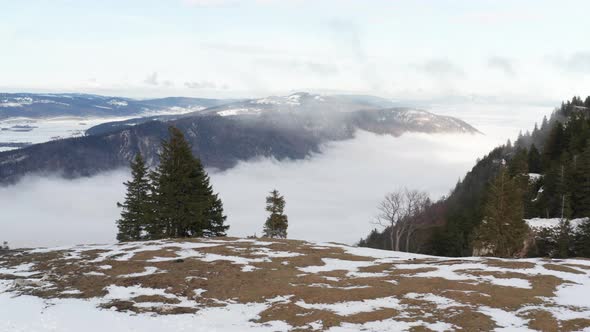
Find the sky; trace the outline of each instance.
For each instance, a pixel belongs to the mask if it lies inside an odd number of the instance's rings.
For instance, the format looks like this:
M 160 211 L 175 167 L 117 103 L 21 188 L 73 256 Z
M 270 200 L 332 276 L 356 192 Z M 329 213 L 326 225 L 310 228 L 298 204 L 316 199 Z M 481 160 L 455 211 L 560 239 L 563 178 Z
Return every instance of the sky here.
M 372 0 L 20 0 L 2 0 L 0 15 L 0 91 L 84 92 L 142 98 L 178 95 L 200 97 L 259 97 L 300 91 L 372 94 L 400 100 L 438 98 L 453 96 L 498 96 L 511 102 L 561 100 L 576 94 L 585 95 L 590 84 L 590 45 L 585 41 L 590 30 L 590 1 L 570 1 Z

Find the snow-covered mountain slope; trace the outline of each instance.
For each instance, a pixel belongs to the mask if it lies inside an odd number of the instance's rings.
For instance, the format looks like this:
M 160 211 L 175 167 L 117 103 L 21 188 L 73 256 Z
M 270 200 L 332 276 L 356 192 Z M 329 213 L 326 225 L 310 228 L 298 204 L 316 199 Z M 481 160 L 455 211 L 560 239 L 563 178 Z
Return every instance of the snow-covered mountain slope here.
M 253 114 L 259 114 L 270 111 L 289 112 L 319 112 L 323 113 L 328 112 L 348 112 L 361 110 L 391 108 L 396 105 L 387 99 L 371 96 L 324 95 L 312 94 L 305 92 L 298 92 L 285 96 L 273 96 L 257 99 L 246 100 L 210 108 L 204 113 L 213 114 L 217 114 L 223 116 Z
M 0 152 L 0 182 L 13 182 L 25 175 L 35 173 L 59 173 L 66 177 L 88 176 L 126 166 L 136 153 L 140 151 L 152 166 L 158 162 L 157 154 L 162 140 L 167 138 L 169 125 L 181 129 L 192 146 L 193 153 L 201 159 L 206 167 L 225 169 L 233 167 L 240 161 L 246 161 L 262 157 L 298 160 L 320 152 L 322 145 L 329 142 L 352 139 L 358 130 L 395 136 L 399 136 L 407 132 L 476 134 L 477 130 L 461 120 L 424 111 L 404 108 L 382 108 L 391 104 L 384 99 L 364 96 L 323 96 L 300 93 L 292 95 L 236 102 L 174 117 L 146 117 L 102 124 L 86 130 L 86 136 L 35 145 L 14 151 Z
M 222 238 L 218 239 L 169 240 L 103 245 L 95 245 L 3 252 L 0 257 L 0 330 L 5 331 L 169 331 L 366 331 L 447 330 L 577 331 L 590 329 L 590 261 L 579 259 L 558 260 L 536 259 L 446 258 L 345 246 L 327 243 L 311 243 L 299 241 Z
M 22 93 L 0 93 L 0 119 L 16 117 L 37 118 L 45 118 L 69 116 L 84 117 L 96 117 L 131 116 L 165 114 L 179 114 L 193 112 L 233 101 L 227 100 L 176 97 L 155 99 L 138 100 L 134 99 L 86 94 L 44 94 Z
M 179 97 L 145 100 L 137 100 L 126 98 L 81 94 L 0 94 L 0 152 L 21 148 L 30 145 L 61 139 L 84 136 L 86 131 L 90 128 L 107 122 L 124 121 L 137 118 L 136 122 L 142 122 L 150 120 L 170 120 L 178 118 L 181 114 L 192 113 L 227 102 L 232 102 L 232 100 L 221 100 Z

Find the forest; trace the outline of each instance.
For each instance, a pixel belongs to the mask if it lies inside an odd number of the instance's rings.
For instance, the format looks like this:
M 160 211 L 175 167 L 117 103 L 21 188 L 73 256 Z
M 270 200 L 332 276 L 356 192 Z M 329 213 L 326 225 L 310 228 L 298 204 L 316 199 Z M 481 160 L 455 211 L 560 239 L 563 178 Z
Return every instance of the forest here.
M 557 257 L 590 256 L 590 189 L 590 97 L 583 99 L 577 96 L 565 102 L 531 131 L 519 134 L 518 138 L 494 149 L 476 162 L 474 166 L 447 196 L 435 202 L 429 202 L 426 207 L 404 215 L 405 222 L 375 229 L 366 237 L 359 241 L 359 246 L 386 249 L 396 248 L 390 235 L 392 228 L 399 228 L 409 222 L 414 223 L 413 231 L 401 235 L 398 240 L 407 243 L 405 251 L 416 252 L 444 256 L 469 256 L 475 254 L 506 257 L 523 256 L 546 256 Z M 543 227 L 533 230 L 524 222 L 533 218 L 558 219 L 556 227 Z

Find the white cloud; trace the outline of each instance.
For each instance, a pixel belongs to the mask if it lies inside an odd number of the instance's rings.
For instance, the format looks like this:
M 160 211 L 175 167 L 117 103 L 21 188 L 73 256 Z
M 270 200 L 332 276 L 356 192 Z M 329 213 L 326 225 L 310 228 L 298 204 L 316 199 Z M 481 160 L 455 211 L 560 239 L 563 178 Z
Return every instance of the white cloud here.
M 152 72 L 154 73 L 149 74 L 144 81 L 145 84 L 157 86 L 159 84 L 158 77 L 158 73 L 156 72 Z
M 416 67 L 422 71 L 434 77 L 442 78 L 451 77 L 460 77 L 464 76 L 464 71 L 460 67 L 456 65 L 448 59 L 444 58 L 435 58 L 429 60 L 422 64 L 418 64 Z
M 576 73 L 582 75 L 590 73 L 590 52 L 577 52 L 567 56 L 561 56 L 557 57 L 555 56 L 551 58 L 553 64 L 557 66 L 562 69 L 566 70 L 569 72 Z
M 495 56 L 489 58 L 487 63 L 488 67 L 502 71 L 505 74 L 509 76 L 513 76 L 516 74 L 514 68 L 513 62 L 509 59 L 503 57 Z
M 191 89 L 217 89 L 218 87 L 222 89 L 226 89 L 229 87 L 225 84 L 219 85 L 217 83 L 210 81 L 189 81 L 184 83 L 185 87 Z
M 327 145 L 323 153 L 307 160 L 279 162 L 267 159 L 242 163 L 230 170 L 211 174 L 212 184 L 223 200 L 230 226 L 230 235 L 243 236 L 260 233 L 265 218 L 264 199 L 268 191 L 277 188 L 286 198 L 286 212 L 290 219 L 289 238 L 354 243 L 374 226 L 368 222 L 374 215 L 376 205 L 386 192 L 404 186 L 428 191 L 435 197 L 446 194 L 460 177 L 471 167 L 477 157 L 496 142 L 485 136 L 434 136 L 411 134 L 396 138 L 360 132 L 356 139 Z M 115 203 L 123 199 L 124 189 L 122 183 L 128 177 L 126 170 L 92 177 L 70 181 L 54 178 L 29 177 L 15 186 L 0 188 L 0 241 L 6 240 L 14 246 L 54 245 L 114 241 L 116 232 L 115 221 L 120 213 Z

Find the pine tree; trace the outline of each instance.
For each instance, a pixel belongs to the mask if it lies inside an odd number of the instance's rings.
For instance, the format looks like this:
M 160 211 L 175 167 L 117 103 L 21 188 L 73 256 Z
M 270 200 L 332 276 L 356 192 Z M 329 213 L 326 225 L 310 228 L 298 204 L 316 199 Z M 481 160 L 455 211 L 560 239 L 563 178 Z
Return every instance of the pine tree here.
M 534 144 L 533 144 L 529 150 L 528 158 L 528 162 L 529 172 L 534 173 L 541 173 L 542 169 L 542 162 L 540 154 L 538 150 Z
M 544 227 L 537 231 L 535 237 L 535 246 L 536 252 L 533 253 L 533 256 L 540 257 L 549 257 L 554 255 L 556 251 L 557 245 L 556 240 L 558 236 L 556 236 L 556 232 L 553 228 L 549 227 Z
M 229 228 L 229 225 L 225 225 L 226 217 L 223 213 L 223 207 L 222 202 L 219 198 L 217 194 L 213 194 L 211 189 L 209 206 L 205 213 L 205 226 L 203 230 L 203 236 L 208 237 L 215 237 L 226 236 L 226 233 Z
M 570 222 L 568 218 L 562 218 L 557 228 L 556 233 L 557 238 L 556 241 L 556 249 L 555 257 L 561 258 L 565 258 L 569 257 L 573 252 L 573 237 L 574 233 Z
M 586 257 L 590 257 L 590 219 L 588 219 L 577 226 L 577 231 L 575 237 L 575 245 L 574 243 L 575 251 L 577 256 Z
M 124 183 L 127 188 L 127 191 L 124 203 L 117 203 L 118 207 L 122 208 L 121 219 L 117 220 L 118 229 L 117 240 L 122 241 L 133 241 L 140 240 L 145 236 L 144 232 L 147 226 L 151 223 L 152 211 L 152 207 L 150 203 L 150 198 L 151 186 L 148 177 L 148 170 L 140 153 L 139 152 L 131 163 L 132 180 Z
M 288 219 L 284 212 L 285 205 L 285 201 L 284 197 L 280 195 L 276 189 L 271 191 L 269 196 L 266 197 L 266 211 L 270 213 L 265 223 L 263 231 L 265 237 L 276 238 L 287 238 Z
M 523 219 L 523 207 L 522 196 L 516 182 L 510 178 L 505 167 L 502 167 L 498 175 L 490 185 L 486 202 L 484 209 L 484 219 L 477 232 L 477 241 L 480 247 L 490 250 L 494 256 L 507 257 L 513 257 L 523 246 L 523 242 L 527 232 L 528 228 Z
M 154 187 L 154 201 L 157 208 L 154 221 L 149 228 L 150 237 L 154 239 L 168 237 L 182 237 L 223 236 L 228 228 L 224 223 L 226 218 L 223 214 L 223 207 L 220 199 L 214 194 L 207 175 L 199 159 L 193 156 L 190 146 L 179 129 L 170 126 L 170 139 L 163 142 L 160 157 L 160 164 L 152 176 Z
M 574 194 L 573 210 L 576 217 L 590 217 L 590 145 L 589 143 L 583 153 L 579 156 L 575 173 Z

